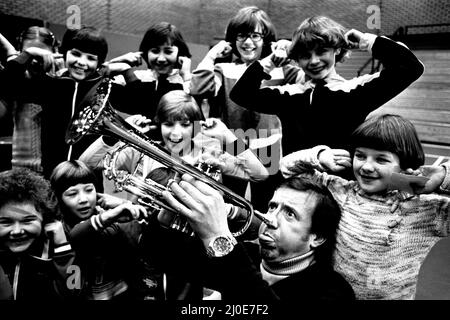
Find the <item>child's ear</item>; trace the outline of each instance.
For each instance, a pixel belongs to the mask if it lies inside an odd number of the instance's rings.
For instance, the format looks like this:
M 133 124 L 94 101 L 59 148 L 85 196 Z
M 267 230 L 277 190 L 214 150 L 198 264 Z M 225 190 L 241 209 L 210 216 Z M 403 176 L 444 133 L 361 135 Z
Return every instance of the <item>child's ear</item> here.
M 337 48 L 335 51 L 335 54 L 336 56 L 340 54 L 341 52 L 341 48 Z

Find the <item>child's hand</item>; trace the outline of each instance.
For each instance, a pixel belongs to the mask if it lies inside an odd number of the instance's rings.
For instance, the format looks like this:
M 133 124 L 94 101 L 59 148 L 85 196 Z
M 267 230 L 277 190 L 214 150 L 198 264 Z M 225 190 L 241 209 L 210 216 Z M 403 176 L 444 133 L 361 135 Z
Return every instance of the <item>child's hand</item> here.
M 47 72 L 51 70 L 54 64 L 55 59 L 63 58 L 62 57 L 63 55 L 58 53 L 54 53 L 44 49 L 36 47 L 30 47 L 24 50 L 26 52 L 42 64 L 42 68 L 44 72 Z
M 114 58 L 109 61 L 109 63 L 118 63 L 118 62 L 127 64 L 131 67 L 137 67 L 143 64 L 142 52 L 130 52 L 121 56 Z
M 272 43 L 271 48 L 272 52 L 271 57 L 271 59 L 276 67 L 281 67 L 289 62 L 288 56 L 287 54 L 288 50 L 291 45 L 291 41 L 284 39 L 279 40 L 279 41 Z
M 67 239 L 62 222 L 60 221 L 55 221 L 53 222 L 47 223 L 44 227 L 45 232 L 46 232 L 48 238 L 56 245 L 67 243 Z
M 209 50 L 207 56 L 213 59 L 214 60 L 218 58 L 223 58 L 227 56 L 231 53 L 232 49 L 231 45 L 230 43 L 223 40 L 222 40 Z
M 351 29 L 345 34 L 345 38 L 347 42 L 348 49 L 360 49 L 360 42 L 364 35 L 363 33 L 357 30 L 353 29 Z
M 417 176 L 423 176 L 429 179 L 425 182 L 417 183 L 409 182 L 415 194 L 424 194 L 431 193 L 435 191 L 440 187 L 444 180 L 446 173 L 446 169 L 442 166 L 437 166 L 423 165 L 418 170 L 408 169 L 406 170 L 406 174 L 409 174 Z
M 205 148 L 199 158 L 199 161 L 208 165 L 212 167 L 213 168 L 218 168 L 222 171 L 225 167 L 224 168 L 225 164 L 222 160 L 221 162 L 220 156 L 224 153 L 223 152 L 220 147 L 207 147 L 209 148 Z
M 190 80 L 191 76 L 191 59 L 185 56 L 180 56 L 178 59 L 178 61 L 180 65 L 180 74 L 182 77 L 184 81 L 186 81 Z
M 144 207 L 140 205 L 135 205 L 130 202 L 126 202 L 118 206 L 105 212 L 101 213 L 101 219 L 106 226 L 111 224 L 115 222 L 121 222 L 119 223 L 128 222 L 132 220 L 147 219 L 149 215 Z
M 233 142 L 237 138 L 220 119 L 214 118 L 209 118 L 204 121 L 200 121 L 202 132 L 205 135 L 219 140 L 226 144 Z
M 134 127 L 143 133 L 146 133 L 152 130 L 158 129 L 156 125 L 152 125 L 152 120 L 147 118 L 143 115 L 137 114 L 138 115 L 133 115 L 126 118 L 126 121 Z
M 129 201 L 114 196 L 103 193 L 101 193 L 97 192 L 97 205 L 106 210 L 115 208 L 116 207 Z
M 321 165 L 322 166 L 329 171 L 334 172 L 338 172 L 342 171 L 347 168 L 350 168 L 352 164 L 350 153 L 348 151 L 341 149 L 325 149 L 319 153 L 318 158 Z

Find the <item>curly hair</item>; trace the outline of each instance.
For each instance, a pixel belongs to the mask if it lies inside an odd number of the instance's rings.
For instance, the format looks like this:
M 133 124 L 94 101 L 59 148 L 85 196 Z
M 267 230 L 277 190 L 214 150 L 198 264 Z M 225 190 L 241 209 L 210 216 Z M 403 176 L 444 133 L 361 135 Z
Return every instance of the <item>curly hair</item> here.
M 11 203 L 29 203 L 33 204 L 36 210 L 42 214 L 44 224 L 60 218 L 57 208 L 57 202 L 49 182 L 41 176 L 31 170 L 23 168 L 14 168 L 14 169 L 2 172 L 0 172 L 0 208 Z

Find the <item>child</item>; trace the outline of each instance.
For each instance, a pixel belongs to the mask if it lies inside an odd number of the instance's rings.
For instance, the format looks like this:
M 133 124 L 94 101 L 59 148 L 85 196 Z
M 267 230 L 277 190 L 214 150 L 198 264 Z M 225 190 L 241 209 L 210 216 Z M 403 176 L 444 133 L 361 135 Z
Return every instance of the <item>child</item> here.
M 270 70 L 271 56 L 262 61 L 251 64 L 231 91 L 230 96 L 233 101 L 247 109 L 277 115 L 282 121 L 282 149 L 284 154 L 322 144 L 326 144 L 333 148 L 347 148 L 350 135 L 370 112 L 381 106 L 404 90 L 423 73 L 423 65 L 408 48 L 387 38 L 352 30 L 346 32 L 341 25 L 326 17 L 316 16 L 303 21 L 293 35 L 293 40 L 290 48 L 289 57 L 297 62 L 310 80 L 304 83 L 277 87 L 260 88 L 262 80 L 268 77 L 266 70 Z M 344 79 L 336 73 L 335 65 L 343 59 L 349 47 L 371 52 L 374 58 L 379 59 L 383 65 L 383 71 L 370 75 L 366 75 L 349 80 Z
M 139 205 L 134 205 L 127 201 L 103 194 L 98 194 L 96 190 L 97 179 L 93 172 L 81 161 L 76 160 L 62 162 L 54 170 L 51 176 L 51 183 L 58 201 L 63 217 L 64 226 L 69 234 L 71 242 L 79 257 L 80 268 L 83 273 L 83 294 L 87 299 L 102 300 L 107 300 L 115 298 L 136 298 L 136 288 L 130 285 L 136 283 L 132 277 L 139 272 L 138 247 L 141 231 L 141 225 L 135 220 L 148 218 L 146 209 Z
M 41 119 L 42 107 L 33 100 L 29 101 L 26 93 L 16 97 L 13 107 L 13 116 L 14 126 L 12 138 L 12 167 L 23 167 L 28 168 L 39 173 L 43 171 L 41 163 Z M 47 51 L 49 53 L 57 53 L 57 48 L 58 42 L 52 32 L 46 28 L 36 26 L 32 26 L 23 32 L 19 39 L 19 50 L 22 52 L 34 47 Z M 39 60 L 34 59 L 30 63 L 26 75 L 27 80 L 24 81 L 24 87 L 33 85 L 33 77 L 37 77 L 42 76 L 43 68 Z M 54 63 L 51 71 L 54 76 L 57 70 Z
M 161 22 L 151 26 L 146 32 L 139 47 L 139 52 L 132 52 L 113 59 L 108 62 L 109 66 L 117 73 L 123 73 L 123 80 L 119 75 L 116 81 L 121 82 L 125 81 L 125 90 L 121 91 L 119 99 L 127 100 L 123 102 L 118 102 L 116 109 L 127 114 L 139 114 L 151 119 L 155 116 L 155 112 L 160 99 L 166 93 L 172 90 L 184 90 L 188 85 L 190 78 L 190 59 L 191 55 L 188 46 L 177 27 L 167 22 Z M 131 68 L 142 64 L 143 59 L 146 63 L 148 68 L 144 70 L 136 70 Z M 125 106 L 123 109 L 119 106 Z
M 281 155 L 281 124 L 278 116 L 259 113 L 256 104 L 252 110 L 230 100 L 230 91 L 250 64 L 271 54 L 273 44 L 276 40 L 276 29 L 266 12 L 254 6 L 241 8 L 228 24 L 224 41 L 221 41 L 210 50 L 192 74 L 191 86 L 190 91 L 192 95 L 209 99 L 210 107 L 209 116 L 219 118 L 243 140 L 249 142 L 250 147 L 258 152 L 259 157 L 272 175 L 278 171 L 278 166 Z M 274 68 L 270 74 L 272 80 L 266 81 L 262 85 L 279 85 L 296 82 L 301 75 L 298 68 L 289 64 L 282 68 Z M 273 186 L 277 184 L 269 179 L 265 184 L 251 184 L 252 200 L 257 207 L 266 206 L 273 192 Z M 215 60 L 224 56 L 232 54 L 235 58 L 233 62 L 215 64 Z M 236 182 L 237 186 L 245 190 L 247 184 Z
M 358 299 L 414 299 L 419 270 L 423 261 L 435 243 L 450 232 L 450 197 L 427 193 L 438 192 L 450 193 L 450 163 L 446 163 L 441 166 L 422 166 L 424 162 L 423 150 L 414 127 L 408 120 L 396 115 L 381 115 L 383 116 L 370 118 L 357 128 L 351 136 L 353 161 L 353 172 L 357 181 L 348 181 L 342 178 L 315 170 L 309 173 L 313 179 L 328 187 L 341 209 L 342 216 L 337 233 L 337 242 L 334 257 L 334 265 L 336 270 L 341 273 L 352 286 Z M 312 165 L 317 169 L 330 169 L 336 172 L 349 165 L 349 154 L 342 150 L 337 150 L 322 146 L 295 152 L 283 158 L 280 166 L 285 176 L 310 171 L 307 167 Z M 414 195 L 406 191 L 396 190 L 391 174 L 405 172 L 426 177 L 426 182 L 412 184 Z
M 154 121 L 157 126 L 158 140 L 161 140 L 161 145 L 171 152 L 174 156 L 179 157 L 191 165 L 195 165 L 209 148 L 222 148 L 222 141 L 225 145 L 225 152 L 220 155 L 219 161 L 223 174 L 228 174 L 256 181 L 265 179 L 268 172 L 251 150 L 232 150 L 237 139 L 227 127 L 217 119 L 205 121 L 201 110 L 193 97 L 180 90 L 174 90 L 164 95 L 159 103 Z M 118 169 L 124 170 L 136 176 L 144 178 L 153 170 L 164 165 L 149 157 L 144 155 L 133 147 L 127 147 L 121 151 L 116 163 Z M 103 159 L 106 153 L 116 148 L 116 140 L 108 137 L 100 137 L 81 155 L 80 160 L 84 162 L 93 168 L 103 168 Z M 148 124 L 148 120 L 144 118 L 129 117 L 136 123 Z M 229 153 L 234 151 L 243 151 L 235 156 Z M 205 124 L 200 130 L 201 124 Z M 238 149 L 241 144 L 237 143 Z
M 60 300 L 71 295 L 71 291 L 67 285 L 69 276 L 73 275 L 69 269 L 74 259 L 74 253 L 67 241 L 62 224 L 58 219 L 55 200 L 49 183 L 37 174 L 27 169 L 14 169 L 0 173 L 0 299 L 53 301 Z
M 28 100 L 34 103 L 38 103 L 42 106 L 41 123 L 41 145 L 42 159 L 41 164 L 44 176 L 48 177 L 55 166 L 64 160 L 79 156 L 86 146 L 81 143 L 73 147 L 65 144 L 65 133 L 77 106 L 87 93 L 101 78 L 101 72 L 100 68 L 106 57 L 108 48 L 106 40 L 94 27 L 84 27 L 79 30 L 68 30 L 65 35 L 60 49 L 64 55 L 66 68 L 59 77 L 52 77 L 45 74 L 39 77 L 34 77 L 31 84 L 25 86 L 25 72 L 29 69 L 31 61 L 36 60 L 42 62 L 43 70 L 48 70 L 53 65 L 54 57 L 52 53 L 39 47 L 28 47 L 16 58 L 9 61 L 4 73 L 8 88 L 8 92 L 17 97 L 26 96 Z M 89 138 L 84 143 L 90 144 Z

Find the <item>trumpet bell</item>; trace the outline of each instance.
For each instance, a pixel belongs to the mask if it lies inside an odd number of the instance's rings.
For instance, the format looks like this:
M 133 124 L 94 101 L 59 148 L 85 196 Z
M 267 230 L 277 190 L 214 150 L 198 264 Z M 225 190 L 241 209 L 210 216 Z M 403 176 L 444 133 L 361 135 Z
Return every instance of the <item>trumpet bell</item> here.
M 94 87 L 90 91 L 77 109 L 66 132 L 66 142 L 69 144 L 74 144 L 87 134 L 93 134 L 106 135 L 115 138 L 136 149 L 146 155 L 178 173 L 180 176 L 186 173 L 203 182 L 222 193 L 225 199 L 234 205 L 244 209 L 247 213 L 247 219 L 243 227 L 233 234 L 238 236 L 244 233 L 250 225 L 254 212 L 253 208 L 250 202 L 218 182 L 207 174 L 186 162 L 178 156 L 173 154 L 158 143 L 150 139 L 144 134 L 123 119 L 110 104 L 108 100 L 111 92 L 111 80 L 105 77 Z M 125 191 L 133 193 L 133 190 L 139 190 L 138 197 L 143 198 L 143 195 L 154 200 L 156 204 L 162 207 L 166 205 L 161 198 L 161 192 L 147 186 L 147 184 L 143 184 L 131 175 L 127 175 L 127 179 L 122 179 L 121 185 Z M 111 156 L 110 163 L 105 163 L 106 175 L 118 181 L 118 176 L 114 169 L 115 165 L 115 157 Z

